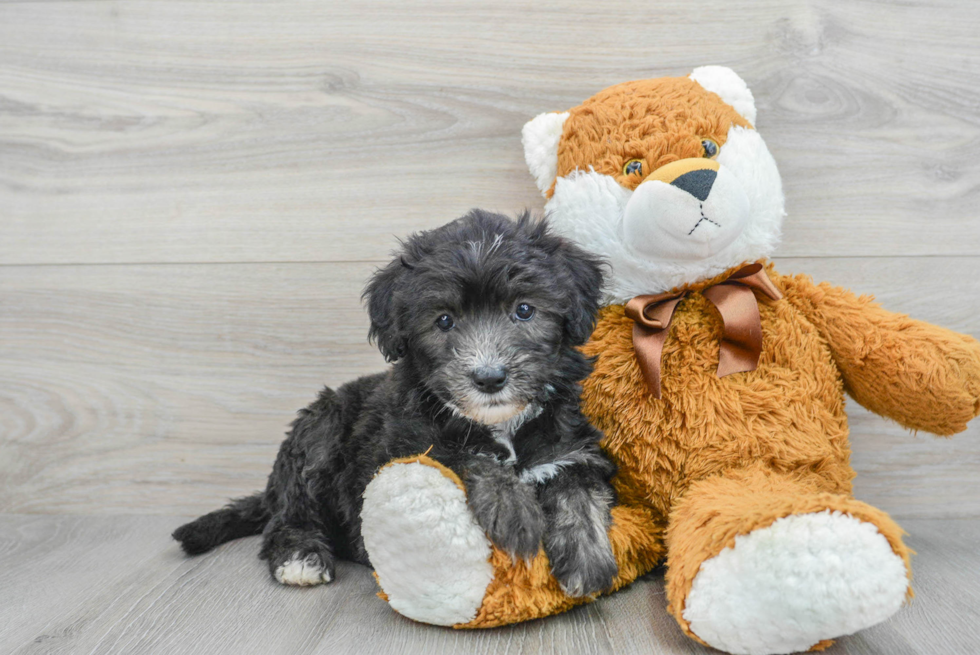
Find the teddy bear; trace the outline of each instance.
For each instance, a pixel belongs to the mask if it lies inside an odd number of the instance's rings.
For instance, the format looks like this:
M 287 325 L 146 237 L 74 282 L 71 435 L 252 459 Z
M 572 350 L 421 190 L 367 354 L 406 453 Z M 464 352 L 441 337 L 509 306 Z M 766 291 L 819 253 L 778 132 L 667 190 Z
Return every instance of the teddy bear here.
M 861 405 L 908 428 L 947 436 L 961 431 L 980 411 L 980 345 L 973 338 L 883 310 L 870 298 L 805 277 L 779 274 L 768 260 L 779 240 L 785 205 L 777 165 L 757 130 L 755 99 L 744 81 L 732 69 L 707 65 L 686 76 L 632 81 L 609 87 L 569 111 L 540 114 L 522 129 L 525 157 L 555 231 L 606 259 L 610 270 L 596 327 L 584 350 L 596 363 L 582 387 L 584 413 L 605 433 L 603 448 L 619 468 L 613 482 L 618 496 L 609 537 L 620 570 L 611 590 L 619 589 L 664 561 L 667 607 L 685 633 L 696 641 L 730 653 L 787 653 L 822 649 L 834 639 L 884 621 L 912 597 L 910 558 L 901 529 L 885 512 L 853 498 L 844 392 Z M 422 454 L 384 466 L 366 490 L 361 529 L 384 597 L 396 611 L 416 620 L 461 628 L 492 627 L 545 616 L 594 599 L 569 597 L 551 575 L 543 550 L 529 562 L 515 561 L 488 541 L 467 507 L 465 486 L 453 472 Z

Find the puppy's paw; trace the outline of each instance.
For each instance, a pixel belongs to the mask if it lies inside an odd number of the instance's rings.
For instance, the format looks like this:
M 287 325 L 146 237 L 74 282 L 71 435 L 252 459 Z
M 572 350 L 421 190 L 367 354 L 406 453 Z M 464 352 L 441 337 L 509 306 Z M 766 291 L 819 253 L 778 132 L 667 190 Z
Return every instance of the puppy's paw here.
M 538 553 L 545 525 L 544 513 L 537 499 L 533 488 L 521 482 L 513 470 L 494 463 L 485 463 L 470 469 L 467 480 L 468 501 L 477 521 L 496 545 L 516 557 L 529 560 Z
M 588 543 L 583 541 L 564 549 L 557 549 L 553 546 L 547 550 L 553 574 L 566 594 L 572 597 L 582 597 L 591 596 L 607 590 L 611 587 L 618 573 L 618 567 L 607 539 Z
M 264 536 L 260 558 L 268 560 L 270 573 L 279 583 L 297 586 L 310 586 L 332 581 L 335 576 L 335 560 L 329 544 L 321 533 L 314 530 L 293 528 L 274 525 Z
M 544 547 L 550 563 L 552 572 L 566 594 L 573 597 L 590 596 L 609 589 L 619 572 L 608 535 L 608 529 L 611 523 L 610 509 L 613 499 L 611 490 L 602 488 L 589 489 L 572 487 L 557 490 L 549 500 L 549 524 L 544 539 Z
M 282 584 L 294 586 L 309 586 L 332 582 L 335 576 L 335 566 L 331 557 L 325 560 L 323 555 L 315 552 L 307 553 L 296 551 L 286 560 L 276 563 L 270 562 L 270 569 L 275 579 Z

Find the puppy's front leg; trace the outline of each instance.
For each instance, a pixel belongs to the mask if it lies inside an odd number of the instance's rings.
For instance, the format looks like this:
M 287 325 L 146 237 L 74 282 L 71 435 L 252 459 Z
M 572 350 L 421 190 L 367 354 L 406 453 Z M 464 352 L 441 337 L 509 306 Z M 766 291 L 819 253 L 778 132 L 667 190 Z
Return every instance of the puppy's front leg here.
M 497 546 L 517 557 L 528 560 L 538 553 L 545 526 L 545 518 L 533 487 L 521 481 L 512 467 L 505 466 L 492 459 L 477 457 L 467 464 L 464 478 L 467 486 L 468 501 L 477 521 Z
M 543 483 L 539 491 L 539 497 L 545 513 L 547 525 L 544 537 L 544 546 L 553 574 L 567 595 L 574 597 L 589 596 L 610 588 L 619 570 L 607 535 L 611 523 L 610 509 L 614 503 L 614 494 L 610 486 L 585 465 L 577 465 L 562 470 L 554 477 Z

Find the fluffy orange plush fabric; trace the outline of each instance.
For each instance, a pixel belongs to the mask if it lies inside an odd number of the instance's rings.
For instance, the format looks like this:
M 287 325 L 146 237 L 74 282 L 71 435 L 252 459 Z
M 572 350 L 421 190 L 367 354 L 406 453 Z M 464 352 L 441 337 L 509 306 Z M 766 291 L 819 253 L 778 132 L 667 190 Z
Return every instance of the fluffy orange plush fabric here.
M 570 111 L 558 149 L 557 177 L 565 177 L 586 163 L 600 173 L 611 176 L 626 188 L 633 189 L 643 181 L 643 175 L 624 175 L 623 163 L 635 159 L 641 160 L 648 172 L 680 159 L 702 157 L 702 140 L 708 137 L 720 146 L 724 145 L 731 125 L 749 126 L 748 122 L 730 106 L 696 91 L 697 83 L 687 78 L 661 78 L 622 83 L 605 89 Z M 550 198 L 554 190 L 549 189 L 546 195 Z
M 783 213 L 782 192 L 776 166 L 755 129 L 755 105 L 749 88 L 729 69 L 705 66 L 688 77 L 632 82 L 613 86 L 567 112 L 541 115 L 524 128 L 525 153 L 556 230 L 607 258 L 612 270 L 606 303 L 585 353 L 595 358 L 595 370 L 582 386 L 585 412 L 605 434 L 604 448 L 619 468 L 614 482 L 619 496 L 609 536 L 621 571 L 613 589 L 619 588 L 666 560 L 667 606 L 686 635 L 716 648 L 739 653 L 783 653 L 827 648 L 831 639 L 883 621 L 912 596 L 910 559 L 901 528 L 883 512 L 853 498 L 845 396 L 911 429 L 952 436 L 980 413 L 980 345 L 972 338 L 886 311 L 866 297 L 801 276 L 780 275 L 767 260 L 777 241 Z M 455 627 L 490 627 L 546 616 L 587 600 L 566 597 L 550 575 L 544 552 L 526 565 L 492 549 L 492 577 L 476 613 Z M 757 260 L 783 296 L 777 301 L 755 290 L 763 344 L 755 370 L 719 376 L 719 348 L 726 330 L 722 315 L 702 292 Z M 661 399 L 652 396 L 634 349 L 634 323 L 624 309 L 631 296 L 688 291 L 673 312 L 660 360 Z M 664 167 L 683 160 L 679 175 L 657 175 Z M 710 169 L 696 164 L 704 156 L 717 160 Z
M 716 309 L 697 292 L 682 301 L 675 314 L 663 358 L 663 400 L 651 399 L 633 353 L 632 326 L 621 304 L 605 307 L 586 352 L 597 358 L 594 372 L 584 385 L 586 414 L 606 433 L 605 448 L 620 468 L 615 483 L 623 506 L 616 509 L 611 538 L 622 570 L 617 587 L 650 570 L 664 554 L 668 559 L 667 585 L 671 611 L 683 625 L 683 601 L 700 563 L 733 544 L 735 538 L 786 516 L 828 510 L 845 512 L 874 524 L 908 565 L 909 551 L 901 541 L 902 530 L 883 512 L 852 498 L 844 393 L 847 389 L 864 405 L 907 426 L 940 434 L 959 432 L 980 410 L 980 347 L 974 339 L 882 310 L 869 299 L 826 284 L 816 285 L 807 276 L 781 277 L 769 267 L 771 277 L 786 297 L 774 302 L 759 295 L 764 347 L 757 371 L 720 378 L 716 374 L 722 325 Z M 541 556 L 530 569 L 511 565 L 505 554 L 497 553 L 497 574 L 478 617 L 464 627 L 489 627 L 534 618 L 573 606 L 548 576 Z

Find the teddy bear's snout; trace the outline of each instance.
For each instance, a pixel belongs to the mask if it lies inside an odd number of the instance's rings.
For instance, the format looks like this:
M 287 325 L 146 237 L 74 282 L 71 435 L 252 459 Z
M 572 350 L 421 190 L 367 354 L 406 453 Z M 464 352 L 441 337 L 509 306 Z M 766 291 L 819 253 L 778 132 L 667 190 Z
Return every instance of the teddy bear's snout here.
M 626 204 L 623 219 L 624 235 L 632 250 L 645 257 L 690 260 L 703 259 L 714 255 L 732 243 L 745 227 L 750 211 L 750 202 L 741 182 L 731 171 L 709 159 L 685 159 L 670 163 L 652 172 L 634 191 Z

